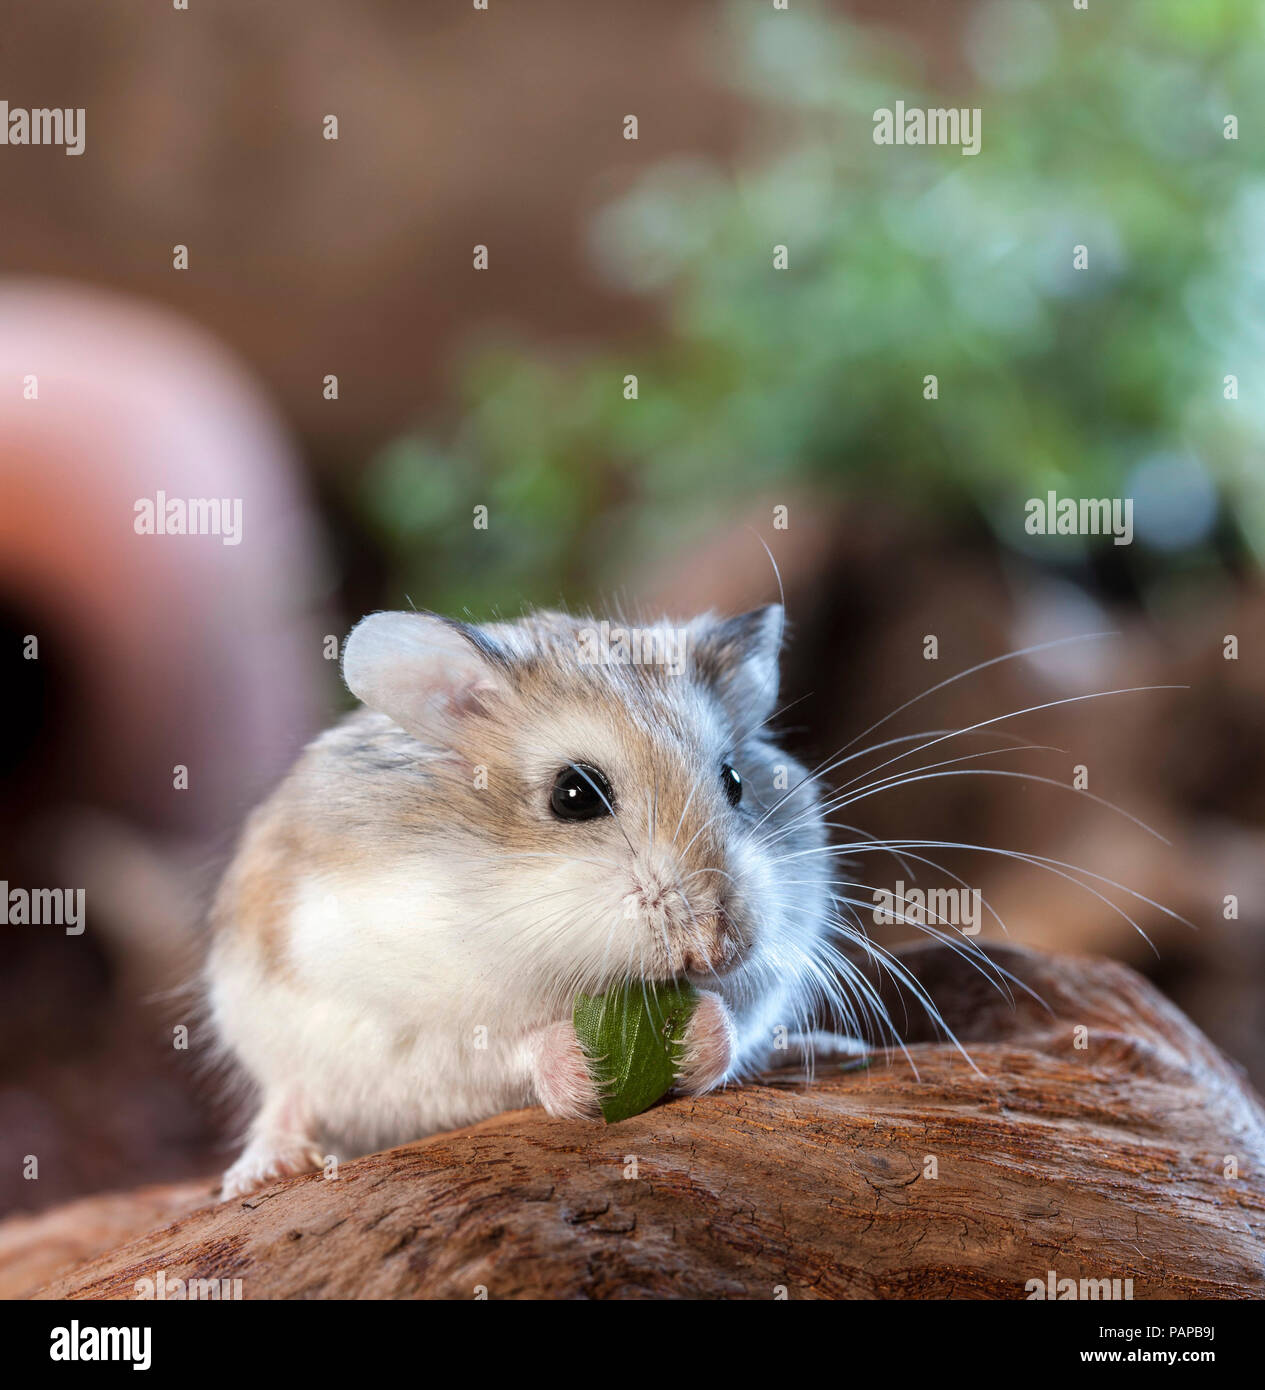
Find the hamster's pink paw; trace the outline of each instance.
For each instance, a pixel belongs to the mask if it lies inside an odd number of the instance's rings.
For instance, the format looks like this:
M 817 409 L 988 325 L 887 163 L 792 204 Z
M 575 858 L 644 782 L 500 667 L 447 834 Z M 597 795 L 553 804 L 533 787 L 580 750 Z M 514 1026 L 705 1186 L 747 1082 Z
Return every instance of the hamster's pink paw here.
M 536 1030 L 529 1042 L 530 1065 L 536 1097 L 550 1115 L 559 1118 L 592 1118 L 600 1113 L 599 1099 L 586 1059 L 571 1023 L 567 1020 Z
M 684 1035 L 682 1059 L 676 1089 L 687 1094 L 698 1095 L 710 1090 L 720 1082 L 730 1068 L 736 1045 L 736 1031 L 727 1007 L 719 996 L 711 992 L 699 991 L 699 1000 Z
M 251 1194 L 275 1181 L 299 1175 L 323 1167 L 324 1157 L 314 1144 L 300 1142 L 276 1146 L 268 1146 L 251 1143 L 237 1160 L 225 1173 L 222 1182 L 220 1201 Z

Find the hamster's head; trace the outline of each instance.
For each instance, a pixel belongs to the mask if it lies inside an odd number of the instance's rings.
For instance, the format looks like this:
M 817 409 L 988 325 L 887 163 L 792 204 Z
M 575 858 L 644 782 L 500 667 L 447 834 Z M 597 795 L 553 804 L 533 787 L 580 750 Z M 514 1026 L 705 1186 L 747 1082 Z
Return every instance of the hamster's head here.
M 773 742 L 768 726 L 777 698 L 783 610 L 767 607 L 739 616 L 630 627 L 549 612 L 478 627 L 419 613 L 377 613 L 359 623 L 346 642 L 343 674 L 352 693 L 410 734 L 425 772 L 416 795 L 428 802 L 402 812 L 459 879 L 470 908 L 464 943 L 474 958 L 547 985 L 562 997 L 632 979 L 660 981 L 685 976 L 741 1005 L 809 971 L 828 902 L 824 828 L 814 781 Z

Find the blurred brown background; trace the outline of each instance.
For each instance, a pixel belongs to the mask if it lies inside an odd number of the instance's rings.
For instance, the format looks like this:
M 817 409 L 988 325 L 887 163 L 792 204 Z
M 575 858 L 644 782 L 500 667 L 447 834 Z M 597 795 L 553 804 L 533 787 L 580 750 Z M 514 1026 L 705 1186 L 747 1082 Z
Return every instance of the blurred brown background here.
M 233 1141 L 203 1036 L 177 1051 L 171 1029 L 193 1023 L 199 911 L 242 815 L 345 699 L 321 641 L 377 605 L 513 613 L 526 601 L 742 609 L 777 596 L 776 556 L 794 629 L 785 682 L 792 743 L 815 763 L 928 686 L 1007 651 L 1077 633 L 1119 635 L 992 667 L 910 709 L 873 737 L 959 726 L 1089 692 L 1156 684 L 1190 687 L 1064 705 L 1001 727 L 1056 750 L 985 762 L 1061 783 L 952 776 L 882 792 L 839 814 L 872 835 L 1017 849 L 1088 868 L 1190 918 L 1198 932 L 1123 893 L 964 848 L 924 851 L 983 890 L 1015 938 L 1055 949 L 1118 955 L 1150 973 L 1260 1083 L 1265 1074 L 1262 648 L 1259 332 L 1259 144 L 1249 133 L 1260 16 L 1234 3 L 1202 18 L 1160 2 L 1076 21 L 1049 5 L 797 4 L 794 13 L 701 0 L 438 7 L 387 0 L 139 6 L 50 0 L 9 17 L 0 50 L 8 106 L 86 108 L 87 149 L 0 148 L 5 277 L 0 286 L 0 638 L 13 705 L 3 741 L 2 876 L 12 886 L 85 886 L 89 927 L 82 937 L 7 925 L 0 940 L 0 1202 L 16 1208 L 218 1168 Z M 1025 536 L 1022 501 L 1050 487 L 1067 496 L 1138 496 L 1135 546 Z M 920 97 L 984 110 L 983 153 L 875 148 L 869 112 Z M 243 498 L 244 541 L 135 535 L 132 504 L 157 493 Z M 1090 768 L 1090 789 L 1155 827 L 1169 845 L 1068 789 L 1076 764 Z M 867 854 L 854 876 L 884 887 L 905 874 Z M 1085 285 L 1064 271 L 1076 242 L 1090 245 Z M 775 279 L 772 245 L 790 245 L 793 281 Z M 1243 140 L 1222 140 L 1227 111 L 1241 113 Z M 493 508 L 486 536 L 469 526 L 477 502 Z M 938 374 L 943 399 L 924 401 L 924 374 Z M 1231 414 L 1223 376 L 1243 377 Z M 1153 937 L 1157 956 L 1111 902 Z

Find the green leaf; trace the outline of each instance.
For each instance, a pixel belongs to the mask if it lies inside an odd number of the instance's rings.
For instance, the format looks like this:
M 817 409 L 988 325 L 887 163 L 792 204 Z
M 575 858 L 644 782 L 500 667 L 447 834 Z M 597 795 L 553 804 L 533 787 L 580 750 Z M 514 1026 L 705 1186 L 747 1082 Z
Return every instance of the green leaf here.
M 677 1073 L 683 1036 L 699 997 L 687 980 L 658 985 L 638 981 L 617 987 L 600 996 L 576 995 L 573 1013 L 574 1026 L 598 1089 L 605 1122 L 614 1123 L 645 1111 L 670 1089 Z

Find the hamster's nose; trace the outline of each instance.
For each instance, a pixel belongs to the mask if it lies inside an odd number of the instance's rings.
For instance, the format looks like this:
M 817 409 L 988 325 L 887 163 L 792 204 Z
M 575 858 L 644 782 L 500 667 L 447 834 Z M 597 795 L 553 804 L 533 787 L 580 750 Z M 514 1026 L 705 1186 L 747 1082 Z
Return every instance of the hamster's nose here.
M 624 899 L 626 907 L 651 912 L 674 906 L 679 902 L 680 896 L 675 889 L 668 888 L 655 879 L 648 879 L 638 883 Z
M 740 955 L 740 944 L 737 933 L 727 913 L 722 908 L 687 924 L 682 929 L 684 947 L 682 961 L 685 971 L 691 974 L 721 974 L 736 964 Z

